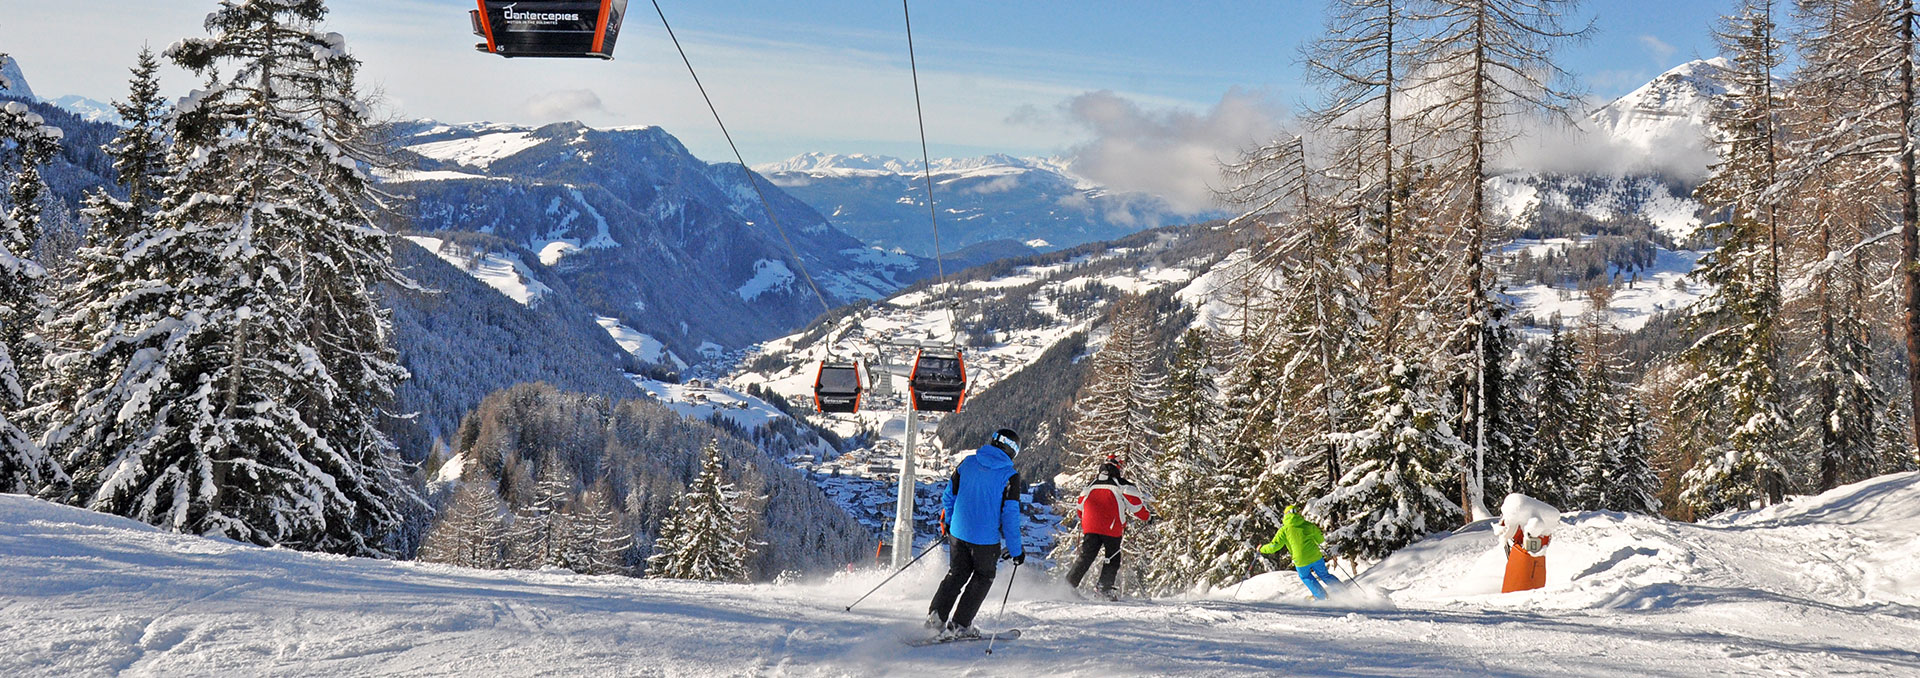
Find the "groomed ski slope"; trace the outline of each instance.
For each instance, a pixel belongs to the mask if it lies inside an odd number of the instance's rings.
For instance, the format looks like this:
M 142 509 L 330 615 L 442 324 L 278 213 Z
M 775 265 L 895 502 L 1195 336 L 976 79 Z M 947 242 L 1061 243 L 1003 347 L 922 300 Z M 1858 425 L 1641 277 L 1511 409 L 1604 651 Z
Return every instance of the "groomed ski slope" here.
M 1422 542 L 1363 574 L 1367 589 L 1331 603 L 1308 603 L 1290 575 L 1268 574 L 1206 598 L 1108 603 L 1078 602 L 1025 567 L 1004 618 L 994 613 L 1003 589 L 996 587 L 980 623 L 1025 628 L 1025 636 L 985 656 L 980 642 L 910 649 L 898 639 L 915 633 L 942 563 L 934 554 L 850 613 L 842 608 L 882 577 L 865 572 L 812 583 L 723 585 L 535 572 L 491 572 L 305 554 L 164 533 L 128 521 L 15 496 L 0 496 L 0 675 L 9 676 L 495 676 L 891 676 L 1341 675 L 1345 676 L 1720 675 L 1920 675 L 1920 552 L 1920 474 L 1880 478 L 1774 508 L 1694 525 L 1599 513 L 1569 514 L 1549 551 L 1549 589 L 1525 594 L 1497 595 L 1498 563 L 1486 524 Z

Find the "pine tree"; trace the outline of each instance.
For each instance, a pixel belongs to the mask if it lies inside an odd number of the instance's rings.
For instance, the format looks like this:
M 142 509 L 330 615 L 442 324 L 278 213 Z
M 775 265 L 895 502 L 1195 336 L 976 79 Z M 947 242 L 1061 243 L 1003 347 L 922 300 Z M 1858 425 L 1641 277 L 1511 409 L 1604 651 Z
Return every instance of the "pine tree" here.
M 726 477 L 716 440 L 705 447 L 701 472 L 677 502 L 671 515 L 662 523 L 649 564 L 648 575 L 654 577 L 735 582 L 746 581 L 745 564 L 755 545 L 747 531 L 747 517 L 742 495 Z
M 576 572 L 593 575 L 619 574 L 624 572 L 627 551 L 631 545 L 631 536 L 619 525 L 619 517 L 612 503 L 608 484 L 603 480 L 583 494 L 573 507 L 569 524 L 568 546 L 564 555 L 566 566 Z
M 418 553 L 418 560 L 481 569 L 500 569 L 506 566 L 505 552 L 506 526 L 504 520 L 504 507 L 498 496 L 496 480 L 477 463 L 469 463 L 451 502 L 428 534 Z
M 1221 415 L 1211 350 L 1213 341 L 1207 329 L 1191 329 L 1182 335 L 1168 369 L 1167 391 L 1155 413 L 1158 427 L 1162 434 L 1156 466 L 1161 475 L 1153 509 L 1156 521 L 1144 532 L 1146 557 L 1144 582 L 1150 595 L 1185 591 L 1196 583 L 1195 575 L 1201 568 L 1196 547 L 1212 526 L 1205 511 L 1207 484 L 1217 473 Z
M 1604 448 L 1605 454 L 1602 458 L 1607 467 L 1596 476 L 1603 484 L 1596 493 L 1599 503 L 1591 504 L 1592 508 L 1659 516 L 1661 503 L 1657 496 L 1661 481 L 1652 461 L 1653 430 L 1648 412 L 1637 396 L 1629 396 L 1615 423 L 1614 434 Z
M 60 296 L 61 305 L 47 329 L 54 350 L 48 361 L 49 377 L 41 387 L 45 448 L 73 470 L 73 500 L 88 506 L 118 457 L 151 435 L 152 419 L 137 416 L 153 409 L 128 403 L 149 400 L 157 381 L 164 378 L 164 364 L 154 359 L 178 324 L 167 316 L 170 287 L 153 264 L 166 253 L 142 245 L 155 236 L 154 221 L 168 177 L 165 106 L 156 77 L 159 63 L 151 51 L 143 48 L 134 67 L 127 100 L 113 104 L 127 125 L 107 148 L 127 198 L 121 201 L 102 189 L 89 195 L 85 212 L 90 221 L 85 243 L 77 254 L 77 274 Z
M 509 564 L 517 568 L 569 567 L 567 556 L 572 547 L 570 539 L 574 534 L 570 517 L 564 510 L 575 492 L 576 479 L 557 451 L 549 450 L 532 491 L 532 500 L 515 511 L 513 522 L 508 532 Z
M 342 123 L 342 111 L 364 110 L 351 94 L 354 62 L 339 35 L 317 30 L 326 10 L 321 0 L 233 0 L 207 17 L 208 38 L 182 40 L 166 52 L 176 64 L 208 77 L 207 87 L 182 101 L 174 114 L 172 168 L 152 236 L 129 249 L 132 266 L 162 281 L 165 316 L 154 321 L 156 348 L 138 358 L 137 391 L 119 411 L 118 431 L 95 436 L 127 443 L 120 451 L 76 451 L 100 465 L 83 472 L 106 481 L 79 500 L 90 507 L 182 530 L 259 543 L 364 555 L 391 555 L 401 508 L 417 499 L 391 449 L 370 427 L 383 394 L 368 373 L 395 374 L 381 366 L 387 355 L 364 342 L 389 342 L 389 333 L 368 320 L 359 286 L 390 267 L 382 252 L 325 247 L 322 243 L 376 237 L 363 211 L 372 201 L 371 189 Z M 363 333 L 347 344 L 329 342 L 347 329 Z M 347 283 L 328 277 L 364 273 Z
M 1582 484 L 1581 461 L 1588 457 L 1591 431 L 1582 408 L 1586 389 L 1580 374 L 1578 349 L 1556 319 L 1539 372 L 1540 386 L 1534 406 L 1540 415 L 1534 439 L 1536 454 L 1527 468 L 1517 491 L 1554 506 L 1571 508 L 1579 497 Z
M 1110 456 L 1127 464 L 1129 476 L 1145 483 L 1141 487 L 1151 498 L 1162 476 L 1155 467 L 1159 434 L 1154 413 L 1164 397 L 1165 376 L 1157 368 L 1159 357 L 1153 345 L 1146 304 L 1141 297 L 1129 296 L 1115 303 L 1108 317 L 1108 339 L 1092 358 L 1087 379 L 1076 401 L 1071 440 L 1077 453 L 1063 465 L 1067 480 L 1059 485 L 1062 496 L 1075 496 L 1095 480 L 1101 464 Z M 1068 560 L 1080 544 L 1076 516 L 1070 513 L 1062 523 L 1052 556 L 1057 560 Z M 1122 544 L 1132 561 L 1140 562 L 1139 544 Z M 1071 512 L 1070 502 L 1059 505 Z
M 0 212 L 0 492 L 57 496 L 65 492 L 68 479 L 62 468 L 21 427 L 29 417 L 29 384 L 36 383 L 45 346 L 37 331 L 42 315 L 51 305 L 45 293 L 46 270 L 33 260 L 34 245 L 38 242 L 43 198 L 47 191 L 39 170 L 58 153 L 63 131 L 51 126 L 21 103 L 10 101 L 0 106 L 0 178 L 8 181 Z
M 1729 135 L 1726 158 L 1697 192 L 1703 203 L 1727 216 L 1706 229 L 1716 246 L 1693 274 L 1714 289 L 1697 307 L 1690 321 L 1704 335 L 1681 355 L 1698 371 L 1676 397 L 1676 419 L 1686 422 L 1695 465 L 1684 474 L 1682 499 L 1700 516 L 1781 500 L 1789 489 L 1788 441 L 1791 431 L 1779 384 L 1780 265 L 1781 243 L 1777 212 L 1768 192 L 1777 180 L 1778 136 L 1776 121 L 1778 102 L 1773 75 L 1779 60 L 1780 43 L 1775 38 L 1771 2 L 1752 0 L 1718 34 L 1735 59 L 1726 75 L 1731 93 L 1715 114 L 1717 122 Z
M 1433 401 L 1423 368 L 1401 362 L 1391 368 L 1382 386 L 1367 395 L 1366 427 L 1343 438 L 1351 464 L 1331 493 L 1307 503 L 1307 516 L 1325 518 L 1327 539 L 1340 555 L 1379 559 L 1429 534 L 1458 523 L 1463 513 L 1447 492 L 1448 483 L 1458 478 L 1468 445 L 1457 438 L 1448 423 L 1447 409 Z

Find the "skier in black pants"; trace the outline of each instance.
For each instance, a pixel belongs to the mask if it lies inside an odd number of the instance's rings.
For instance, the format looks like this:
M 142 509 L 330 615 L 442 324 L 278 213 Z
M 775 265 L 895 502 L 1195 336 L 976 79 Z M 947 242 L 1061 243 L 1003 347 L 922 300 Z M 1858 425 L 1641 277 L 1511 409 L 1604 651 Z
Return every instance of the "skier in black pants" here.
M 930 628 L 941 628 L 943 638 L 978 638 L 981 634 L 971 623 L 993 584 L 1002 541 L 1015 564 L 1025 563 L 1020 531 L 1022 482 L 1011 461 L 1019 452 L 1018 436 L 1010 429 L 1001 429 L 994 434 L 990 442 L 958 464 L 943 495 L 943 534 L 951 538 L 950 568 L 933 598 L 927 624 Z
M 1067 575 L 1069 587 L 1077 589 L 1098 554 L 1104 552 L 1098 587 L 1100 596 L 1109 600 L 1118 600 L 1115 586 L 1120 567 L 1120 552 L 1127 516 L 1150 524 L 1152 516 L 1137 488 L 1122 476 L 1123 461 L 1110 455 L 1101 467 L 1101 477 L 1080 495 L 1080 525 L 1083 533 L 1081 545 Z

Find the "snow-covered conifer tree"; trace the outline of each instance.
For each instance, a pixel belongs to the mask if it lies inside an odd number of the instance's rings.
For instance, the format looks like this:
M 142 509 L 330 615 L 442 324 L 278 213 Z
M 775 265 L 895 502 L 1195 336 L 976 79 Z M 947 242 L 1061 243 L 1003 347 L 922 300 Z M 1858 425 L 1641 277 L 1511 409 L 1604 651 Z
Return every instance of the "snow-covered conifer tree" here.
M 470 462 L 449 505 L 429 532 L 418 554 L 418 560 L 481 569 L 501 569 L 506 563 L 503 547 L 506 536 L 503 505 L 498 496 L 497 482 L 480 464 Z
M 576 478 L 556 451 L 548 451 L 533 489 L 531 501 L 515 511 L 508 535 L 509 564 L 515 568 L 536 569 L 549 566 L 568 567 L 567 556 L 572 547 L 570 540 L 574 533 L 570 524 L 571 516 L 564 510 L 575 493 Z
M 1574 97 L 1557 82 L 1568 75 L 1552 57 L 1557 45 L 1590 32 L 1566 27 L 1566 16 L 1577 7 L 1577 0 L 1438 0 L 1421 4 L 1410 18 L 1426 29 L 1410 55 L 1405 93 L 1414 102 L 1409 126 L 1419 134 L 1414 145 L 1422 150 L 1421 166 L 1433 176 L 1428 193 L 1435 203 L 1430 222 L 1458 245 L 1450 254 L 1462 261 L 1465 283 L 1449 289 L 1452 310 L 1460 314 L 1442 322 L 1458 331 L 1456 340 L 1443 343 L 1463 349 L 1467 404 L 1461 413 L 1471 431 L 1473 453 L 1465 465 L 1465 501 L 1479 513 L 1485 506 L 1481 475 L 1490 427 L 1475 424 L 1487 419 L 1491 401 L 1503 390 L 1487 379 L 1489 368 L 1505 357 L 1487 342 L 1488 330 L 1498 321 L 1504 296 L 1496 294 L 1497 276 L 1487 258 L 1501 224 L 1488 200 L 1487 181 L 1493 177 L 1497 152 L 1520 134 L 1524 117 L 1542 113 L 1567 119 Z
M 1777 210 L 1769 189 L 1776 183 L 1779 153 L 1778 107 L 1773 74 L 1781 59 L 1770 0 L 1748 0 L 1717 34 L 1734 60 L 1724 74 L 1730 92 L 1714 114 L 1717 122 L 1728 134 L 1725 157 L 1696 195 L 1725 219 L 1705 228 L 1717 247 L 1705 257 L 1693 275 L 1714 289 L 1696 308 L 1691 323 L 1704 335 L 1681 355 L 1697 371 L 1676 396 L 1675 418 L 1689 429 L 1685 438 L 1695 463 L 1684 475 L 1682 498 L 1699 517 L 1781 500 L 1790 489 L 1789 424 L 1779 381 L 1782 242 Z
M 366 379 L 390 356 L 364 342 L 387 342 L 389 334 L 367 320 L 361 288 L 390 267 L 382 251 L 325 247 L 322 242 L 376 237 L 364 211 L 373 198 L 354 146 L 342 135 L 341 110 L 361 110 L 351 96 L 353 61 L 339 35 L 317 30 L 326 10 L 321 0 L 226 0 L 205 20 L 210 37 L 183 40 L 166 51 L 177 64 L 209 78 L 205 88 L 182 100 L 173 114 L 172 168 L 152 235 L 128 247 L 130 266 L 165 283 L 151 292 L 164 297 L 165 314 L 146 328 L 156 345 L 142 347 L 118 383 L 133 383 L 113 425 L 121 432 L 96 432 L 94 440 L 121 442 L 122 448 L 93 452 L 85 475 L 103 480 L 78 500 L 84 505 L 176 529 L 260 543 L 365 555 L 389 555 L 401 505 L 416 500 L 383 438 L 366 435 L 383 393 Z M 350 351 L 328 340 L 350 331 L 361 332 Z M 349 282 L 325 279 L 345 271 L 363 273 Z
M 1153 509 L 1156 520 L 1147 532 L 1144 584 L 1150 593 L 1168 593 L 1190 589 L 1206 557 L 1196 549 L 1204 534 L 1214 528 L 1205 509 L 1208 485 L 1217 475 L 1221 415 L 1211 350 L 1211 331 L 1198 327 L 1183 334 L 1169 363 L 1165 396 L 1156 411 L 1158 427 L 1162 434 L 1156 466 L 1160 475 Z
M 701 471 L 676 504 L 675 509 L 662 523 L 648 567 L 648 576 L 669 578 L 735 582 L 746 580 L 745 562 L 756 545 L 750 538 L 743 494 L 727 479 L 716 440 L 705 446 Z
M 596 575 L 617 574 L 624 572 L 627 551 L 631 545 L 631 535 L 620 525 L 619 516 L 613 506 L 607 485 L 603 480 L 581 495 L 570 512 L 568 543 L 564 556 L 568 568 L 580 573 Z
M 1880 300 L 1870 291 L 1878 282 L 1881 258 L 1892 255 L 1891 247 L 1872 243 L 1881 237 L 1883 215 L 1898 201 L 1893 157 L 1901 140 L 1895 101 L 1898 56 L 1893 27 L 1881 19 L 1882 4 L 1876 0 L 1800 0 L 1794 9 L 1800 28 L 1792 35 L 1801 59 L 1783 98 L 1782 178 L 1771 190 L 1780 196 L 1786 223 L 1795 231 L 1793 255 L 1798 275 L 1809 283 L 1797 302 L 1812 312 L 1788 312 L 1789 319 L 1811 316 L 1786 328 L 1805 385 L 1794 394 L 1794 421 L 1800 425 L 1798 445 L 1811 459 L 1810 490 L 1822 491 L 1879 474 L 1878 432 L 1889 394 L 1874 377 L 1871 316 Z
M 114 459 L 152 433 L 148 418 L 124 419 L 122 409 L 131 401 L 146 400 L 164 368 L 154 357 L 177 324 L 167 320 L 170 286 L 151 265 L 160 253 L 147 248 L 136 254 L 132 249 L 153 236 L 154 219 L 168 176 L 166 110 L 157 79 L 159 63 L 151 51 L 143 48 L 132 71 L 127 99 L 113 105 L 127 125 L 106 149 L 113 158 L 117 179 L 128 195 L 124 201 L 101 189 L 88 196 L 85 213 L 91 223 L 77 256 L 77 274 L 59 297 L 59 306 L 46 331 L 53 350 L 48 360 L 48 377 L 41 386 L 40 418 L 45 429 L 42 444 L 73 471 L 73 499 L 85 505 L 100 486 Z M 151 411 L 136 405 L 131 414 Z
M 1463 512 L 1447 491 L 1450 482 L 1457 481 L 1468 446 L 1452 432 L 1445 407 L 1434 401 L 1422 367 L 1396 362 L 1386 376 L 1384 385 L 1366 395 L 1368 410 L 1360 418 L 1366 427 L 1344 437 L 1350 465 L 1331 493 L 1306 504 L 1307 517 L 1324 521 L 1327 538 L 1341 555 L 1378 559 L 1431 533 L 1458 524 Z
M 1571 508 L 1579 497 L 1582 483 L 1581 462 L 1589 456 L 1591 429 L 1586 424 L 1582 405 L 1586 390 L 1580 375 L 1578 348 L 1556 320 L 1539 372 L 1539 388 L 1533 407 L 1540 414 L 1534 439 L 1534 452 L 1517 490 L 1556 507 Z
M 45 346 L 39 334 L 39 324 L 50 303 L 45 293 L 46 270 L 33 260 L 33 247 L 38 242 L 42 199 L 47 190 L 38 169 L 57 154 L 63 133 L 18 101 L 0 103 L 0 179 L 7 182 L 5 198 L 0 203 L 0 492 L 56 495 L 64 493 L 68 477 L 38 443 L 21 428 L 30 405 L 28 389 L 42 370 L 38 369 Z

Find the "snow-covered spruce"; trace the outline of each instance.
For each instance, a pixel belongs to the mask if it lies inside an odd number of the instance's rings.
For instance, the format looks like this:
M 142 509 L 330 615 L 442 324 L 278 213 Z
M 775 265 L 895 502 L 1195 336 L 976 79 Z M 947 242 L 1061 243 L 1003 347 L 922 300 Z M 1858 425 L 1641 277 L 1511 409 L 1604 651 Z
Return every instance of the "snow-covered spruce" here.
M 736 582 L 745 580 L 747 559 L 756 545 L 748 539 L 746 510 L 741 492 L 727 479 L 717 443 L 710 443 L 704 450 L 701 470 L 675 506 L 675 510 L 662 521 L 647 572 L 649 576 L 670 578 Z
M 36 383 L 45 346 L 36 326 L 51 303 L 45 293 L 46 271 L 33 259 L 46 187 L 39 171 L 58 151 L 63 133 L 16 100 L 0 104 L 0 179 L 7 180 L 5 196 L 0 197 L 0 492 L 57 495 L 63 493 L 68 479 L 60 466 L 22 429 L 31 404 L 27 384 Z M 8 59 L 0 53 L 0 64 Z
M 87 482 L 74 496 L 82 505 L 178 530 L 259 543 L 363 555 L 389 555 L 404 547 L 396 539 L 404 514 L 418 503 L 393 446 L 375 425 L 403 372 L 397 365 L 387 319 L 373 286 L 395 280 L 384 233 L 372 225 L 375 194 L 361 167 L 367 160 L 365 107 L 353 89 L 357 61 L 347 54 L 342 36 L 317 29 L 326 11 L 321 0 L 239 0 L 223 4 L 206 19 L 210 37 L 181 40 L 165 52 L 176 64 L 210 78 L 206 87 L 181 100 L 173 112 L 169 175 L 150 229 L 129 236 L 124 261 L 139 282 L 109 302 L 151 304 L 103 339 L 112 344 L 131 336 L 138 345 L 110 389 L 90 389 L 69 411 L 84 417 L 114 411 L 114 420 L 80 422 L 87 436 L 64 452 Z
M 1694 273 L 1715 291 L 1696 308 L 1690 322 L 1703 335 L 1681 355 L 1694 372 L 1676 399 L 1674 417 L 1688 427 L 1682 438 L 1686 458 L 1696 460 L 1682 478 L 1682 500 L 1699 516 L 1778 502 L 1793 488 L 1788 444 L 1792 426 L 1784 403 L 1780 374 L 1782 358 L 1781 216 L 1768 190 L 1779 169 L 1778 115 L 1781 101 L 1773 83 L 1782 55 L 1771 4 L 1749 2 L 1716 34 L 1734 58 L 1723 74 L 1733 94 L 1719 101 L 1714 120 L 1731 134 L 1724 158 L 1698 192 L 1705 204 L 1728 217 L 1705 228 L 1718 245 Z
M 1367 395 L 1366 428 L 1342 437 L 1351 465 L 1330 493 L 1308 503 L 1307 514 L 1330 517 L 1327 538 L 1339 554 L 1374 559 L 1383 557 L 1434 532 L 1459 523 L 1462 510 L 1444 491 L 1450 481 L 1458 478 L 1468 446 L 1454 435 L 1444 416 L 1446 410 L 1432 401 L 1424 370 L 1417 366 L 1396 362 L 1387 375 L 1386 384 Z

